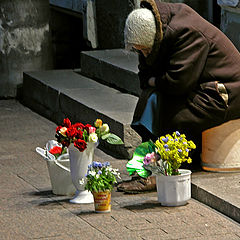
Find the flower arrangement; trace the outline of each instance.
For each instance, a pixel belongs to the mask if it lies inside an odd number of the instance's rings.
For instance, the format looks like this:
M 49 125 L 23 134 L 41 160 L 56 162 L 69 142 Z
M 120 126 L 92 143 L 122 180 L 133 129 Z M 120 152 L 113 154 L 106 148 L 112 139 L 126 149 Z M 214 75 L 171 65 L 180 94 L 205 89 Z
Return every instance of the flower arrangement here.
M 103 163 L 94 161 L 93 163 L 88 166 L 88 170 L 86 175 L 86 179 L 85 181 L 84 178 L 79 181 L 81 185 L 84 185 L 86 181 L 85 189 L 91 192 L 99 192 L 108 190 L 110 191 L 112 190 L 115 183 L 117 182 L 116 177 L 120 179 L 120 174 L 117 169 L 112 168 L 112 167 L 109 162 L 107 162 Z
M 108 143 L 113 144 L 123 144 L 122 140 L 116 135 L 112 133 L 110 133 L 110 130 L 108 124 L 104 123 L 104 125 L 101 119 L 96 119 L 93 126 L 89 124 L 84 125 L 84 124 L 77 122 L 79 123 L 72 124 L 70 120 L 67 118 L 65 118 L 62 125 L 59 125 L 56 129 L 56 137 L 58 142 L 62 144 L 63 148 L 68 147 L 72 142 L 76 148 L 81 152 L 83 152 L 87 147 L 87 143 L 90 142 L 96 143 L 100 140 L 98 139 L 106 140 Z
M 153 173 L 156 174 L 161 174 L 170 176 L 173 175 L 179 175 L 179 169 L 182 163 L 186 162 L 191 164 L 192 160 L 189 156 L 189 153 L 191 150 L 196 148 L 196 146 L 192 140 L 187 140 L 185 134 L 181 134 L 177 131 L 172 134 L 173 135 L 168 134 L 157 139 L 157 140 L 154 144 L 152 141 L 146 142 L 142 144 L 136 149 L 132 159 L 127 163 L 127 170 L 131 176 L 135 171 L 142 177 L 147 177 Z

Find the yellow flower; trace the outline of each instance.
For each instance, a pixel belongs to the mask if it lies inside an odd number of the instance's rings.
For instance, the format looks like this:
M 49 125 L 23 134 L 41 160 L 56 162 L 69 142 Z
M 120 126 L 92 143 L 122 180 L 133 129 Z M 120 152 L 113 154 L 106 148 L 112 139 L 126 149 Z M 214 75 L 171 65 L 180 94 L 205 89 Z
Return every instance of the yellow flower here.
M 188 164 L 192 163 L 192 159 L 190 158 L 188 158 L 187 163 L 190 163 Z
M 67 128 L 66 127 L 62 127 L 59 131 L 59 133 L 65 137 L 66 137 Z
M 96 128 L 98 128 L 102 126 L 102 120 L 100 119 L 96 119 L 95 123 L 94 124 Z

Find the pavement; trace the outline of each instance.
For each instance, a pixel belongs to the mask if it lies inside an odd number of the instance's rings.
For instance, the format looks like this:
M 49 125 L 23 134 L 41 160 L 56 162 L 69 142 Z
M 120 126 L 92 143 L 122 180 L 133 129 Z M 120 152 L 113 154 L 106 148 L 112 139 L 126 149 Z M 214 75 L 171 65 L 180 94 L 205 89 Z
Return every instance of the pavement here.
M 73 204 L 69 202 L 70 196 L 57 196 L 52 194 L 50 181 L 46 162 L 34 151 L 37 146 L 43 147 L 49 139 L 54 139 L 56 124 L 25 107 L 15 100 L 0 100 L 0 212 L 0 240 L 43 239 L 57 240 L 80 239 L 86 240 L 91 239 L 152 240 L 179 239 L 202 240 L 208 239 L 213 240 L 227 240 L 240 239 L 239 210 L 239 178 L 239 173 L 220 174 L 216 173 L 198 172 L 192 174 L 192 198 L 187 205 L 179 207 L 163 207 L 157 200 L 157 192 L 138 194 L 126 194 L 112 190 L 112 212 L 103 214 L 95 213 L 93 204 Z M 129 178 L 125 167 L 127 160 L 114 158 L 97 148 L 95 154 L 95 161 L 109 161 L 115 167 L 119 169 L 124 180 Z

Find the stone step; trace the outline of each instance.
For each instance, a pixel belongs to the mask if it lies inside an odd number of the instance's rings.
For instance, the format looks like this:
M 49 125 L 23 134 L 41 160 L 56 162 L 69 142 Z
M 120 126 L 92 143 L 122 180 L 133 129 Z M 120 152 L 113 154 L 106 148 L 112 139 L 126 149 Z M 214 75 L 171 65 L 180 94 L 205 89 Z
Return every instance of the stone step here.
M 138 78 L 137 74 L 138 70 L 138 59 L 137 54 L 123 49 L 112 49 L 110 50 L 103 50 L 85 51 L 81 52 L 81 73 L 100 82 L 118 89 L 125 92 L 139 96 L 140 92 L 140 87 Z
M 117 153 L 118 157 L 130 159 L 135 147 L 140 143 L 140 138 L 134 130 L 130 126 L 133 114 L 138 98 L 138 97 L 125 93 L 101 84 L 77 73 L 72 70 L 49 70 L 51 71 L 25 72 L 23 78 L 23 86 L 21 102 L 38 113 L 58 124 L 62 123 L 63 119 L 67 117 L 73 122 L 93 123 L 96 118 L 100 118 L 106 123 L 108 123 L 112 132 L 120 136 L 124 141 L 124 146 L 116 146 L 114 147 L 105 145 L 101 147 L 107 148 L 110 151 Z

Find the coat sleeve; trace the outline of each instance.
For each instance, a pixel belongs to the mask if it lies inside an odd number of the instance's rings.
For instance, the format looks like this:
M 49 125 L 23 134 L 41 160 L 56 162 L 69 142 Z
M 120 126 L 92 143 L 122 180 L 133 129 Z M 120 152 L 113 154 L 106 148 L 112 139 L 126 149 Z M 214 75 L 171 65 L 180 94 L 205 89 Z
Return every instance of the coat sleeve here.
M 144 64 L 144 60 L 145 62 L 143 55 L 139 55 L 139 61 L 138 70 L 139 68 L 138 76 L 140 83 L 140 88 L 143 89 L 149 88 L 148 81 L 150 77 L 154 77 L 153 76 L 151 69 Z
M 178 33 L 176 37 L 174 37 L 171 46 L 168 50 L 168 61 L 166 65 L 166 70 L 162 76 L 156 76 L 156 87 L 162 92 L 175 95 L 182 95 L 187 94 L 196 86 L 198 81 L 200 77 L 206 62 L 209 50 L 209 44 L 206 38 L 200 32 L 191 30 L 183 30 Z

